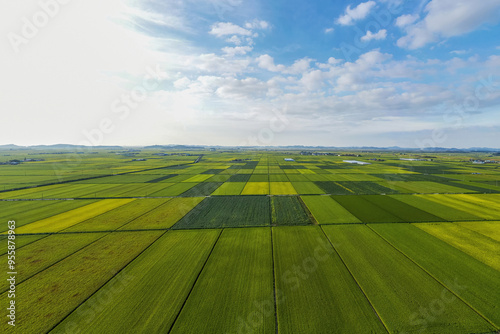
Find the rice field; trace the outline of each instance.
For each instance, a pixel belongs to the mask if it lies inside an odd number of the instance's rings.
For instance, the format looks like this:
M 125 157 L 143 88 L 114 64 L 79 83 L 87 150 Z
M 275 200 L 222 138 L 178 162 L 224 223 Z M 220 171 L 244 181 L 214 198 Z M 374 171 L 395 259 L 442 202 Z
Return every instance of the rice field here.
M 97 148 L 97 154 L 81 154 L 81 162 L 67 165 L 64 154 L 44 154 L 45 161 L 35 164 L 0 165 L 0 218 L 0 255 L 4 264 L 9 262 L 8 221 L 16 220 L 16 331 L 3 321 L 0 331 L 7 333 L 424 333 L 494 333 L 500 330 L 500 190 L 494 182 L 500 179 L 498 164 L 472 166 L 467 156 L 456 154 L 436 154 L 432 161 L 400 161 L 396 154 L 361 152 L 370 165 L 345 164 L 338 154 L 301 155 L 299 151 L 174 151 L 159 156 L 156 149 L 139 150 L 133 157 Z M 5 276 L 0 285 L 0 296 L 5 314 L 10 286 Z

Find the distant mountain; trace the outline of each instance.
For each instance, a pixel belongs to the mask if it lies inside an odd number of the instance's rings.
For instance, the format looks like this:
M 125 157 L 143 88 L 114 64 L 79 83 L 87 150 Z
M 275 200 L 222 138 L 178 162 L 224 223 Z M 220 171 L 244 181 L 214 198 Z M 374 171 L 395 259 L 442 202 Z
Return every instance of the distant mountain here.
M 0 145 L 0 149 L 6 150 L 17 149 L 23 149 L 27 147 L 25 147 L 12 144 L 7 144 L 5 145 Z
M 174 150 L 198 150 L 211 148 L 230 149 L 259 150 L 311 150 L 315 151 L 322 150 L 344 150 L 393 151 L 449 153 L 466 152 L 486 152 L 490 153 L 499 152 L 500 148 L 477 147 L 465 148 L 454 148 L 432 147 L 427 147 L 423 149 L 417 148 L 408 148 L 396 146 L 386 147 L 364 146 L 345 146 L 341 147 L 331 146 L 309 146 L 299 145 L 277 146 L 231 146 L 209 145 L 184 145 L 171 144 L 167 145 L 133 146 L 133 148 L 141 149 Z M 27 146 L 21 146 L 13 144 L 0 145 L 0 150 L 46 149 L 71 150 L 90 148 L 117 150 L 127 149 L 132 147 L 116 146 L 88 146 L 68 144 L 41 145 Z

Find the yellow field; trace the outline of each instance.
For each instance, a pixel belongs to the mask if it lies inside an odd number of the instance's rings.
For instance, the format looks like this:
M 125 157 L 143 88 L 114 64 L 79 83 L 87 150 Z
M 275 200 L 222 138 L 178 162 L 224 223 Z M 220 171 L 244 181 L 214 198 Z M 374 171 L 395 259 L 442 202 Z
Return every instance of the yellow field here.
M 494 240 L 482 234 L 452 223 L 429 223 L 421 223 L 413 225 L 440 239 L 495 269 L 500 271 L 500 257 L 496 256 L 492 256 L 492 254 L 500 254 L 500 242 Z
M 202 182 L 208 179 L 213 176 L 215 175 L 213 174 L 199 174 L 182 181 L 183 182 Z
M 269 182 L 247 182 L 245 186 L 245 187 L 241 193 L 241 195 L 268 195 L 269 193 Z
M 297 193 L 291 182 L 270 182 L 270 194 L 273 195 L 292 195 L 297 194 Z
M 135 199 L 106 199 L 75 209 L 41 220 L 17 228 L 16 233 L 46 233 L 57 232 L 83 221 L 94 217 L 108 211 L 133 201 Z

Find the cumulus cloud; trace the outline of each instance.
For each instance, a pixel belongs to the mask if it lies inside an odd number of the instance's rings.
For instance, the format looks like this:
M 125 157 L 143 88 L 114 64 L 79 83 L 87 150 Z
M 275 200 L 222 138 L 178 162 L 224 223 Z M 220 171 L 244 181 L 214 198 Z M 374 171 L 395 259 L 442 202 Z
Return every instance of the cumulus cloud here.
M 348 5 L 345 11 L 345 14 L 339 17 L 336 22 L 341 25 L 353 25 L 354 21 L 364 19 L 368 15 L 372 8 L 376 5 L 375 1 L 368 1 L 363 3 L 362 3 L 352 9 L 350 5 Z
M 408 14 L 407 15 L 403 15 L 399 16 L 396 20 L 395 25 L 399 27 L 404 27 L 413 23 L 419 19 L 419 15 L 417 14 L 412 14 L 414 15 Z
M 249 30 L 229 22 L 218 22 L 211 26 L 211 31 L 210 29 L 209 33 L 217 36 L 218 37 L 229 35 L 238 35 L 251 36 L 252 34 L 253 33 Z
M 366 42 L 367 42 L 371 40 L 382 40 L 386 38 L 387 36 L 387 30 L 383 29 L 382 29 L 375 33 L 370 32 L 372 31 L 367 31 L 367 32 L 362 38 L 361 36 L 361 41 Z
M 259 56 L 256 60 L 260 68 L 273 72 L 279 72 L 284 70 L 286 66 L 282 65 L 275 65 L 273 57 L 270 56 L 266 54 Z
M 496 0 L 483 0 L 480 4 L 466 0 L 432 0 L 426 6 L 424 10 L 427 14 L 423 19 L 413 24 L 406 26 L 406 35 L 402 37 L 397 41 L 397 45 L 402 48 L 415 49 L 422 47 L 429 43 L 434 42 L 442 38 L 447 38 L 462 35 L 472 31 L 487 23 L 495 23 L 499 21 L 500 1 Z
M 222 50 L 226 55 L 231 56 L 240 55 L 244 55 L 251 51 L 253 48 L 250 46 L 237 46 L 235 47 L 226 47 L 222 48 Z

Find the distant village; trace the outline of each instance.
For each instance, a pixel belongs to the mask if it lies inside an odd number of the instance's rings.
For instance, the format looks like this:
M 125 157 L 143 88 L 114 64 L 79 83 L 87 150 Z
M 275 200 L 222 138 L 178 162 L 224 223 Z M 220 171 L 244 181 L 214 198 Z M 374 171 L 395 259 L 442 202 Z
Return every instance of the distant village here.
M 25 158 L 24 160 L 20 160 L 16 159 L 10 160 L 6 162 L 0 162 L 0 165 L 18 165 L 24 162 L 32 162 L 41 161 L 45 161 L 45 159 L 37 159 Z

